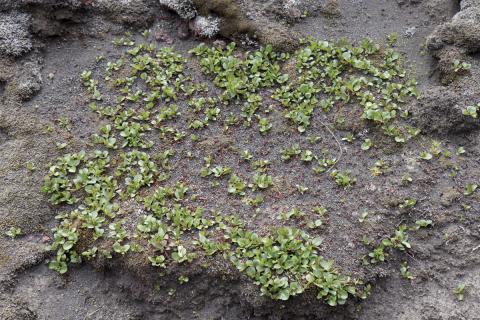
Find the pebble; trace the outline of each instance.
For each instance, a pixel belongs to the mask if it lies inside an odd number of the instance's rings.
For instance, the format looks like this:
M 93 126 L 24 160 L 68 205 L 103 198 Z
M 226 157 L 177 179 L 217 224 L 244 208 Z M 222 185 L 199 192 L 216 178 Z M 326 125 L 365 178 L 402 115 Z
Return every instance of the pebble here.
M 405 31 L 405 36 L 408 37 L 412 37 L 416 32 L 416 27 L 414 26 L 411 27 L 406 29 L 408 30 Z
M 185 40 L 189 38 L 190 34 L 188 26 L 186 23 L 182 23 L 178 28 L 177 33 L 178 38 L 182 40 Z
M 226 45 L 225 41 L 221 40 L 215 40 L 213 43 L 213 44 L 215 47 L 219 47 L 223 48 L 227 46 Z
M 163 30 L 159 30 L 155 32 L 155 37 L 156 41 L 160 42 L 164 42 L 168 44 L 172 44 L 174 42 L 172 38 L 164 31 Z

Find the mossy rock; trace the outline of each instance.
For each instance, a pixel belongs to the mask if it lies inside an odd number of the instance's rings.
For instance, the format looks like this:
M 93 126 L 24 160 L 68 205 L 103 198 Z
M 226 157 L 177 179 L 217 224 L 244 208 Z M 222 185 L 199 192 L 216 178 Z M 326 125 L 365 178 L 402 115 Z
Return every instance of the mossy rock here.
M 252 34 L 255 32 L 255 28 L 251 21 L 249 21 L 241 11 L 240 7 L 232 0 L 193 0 L 194 4 L 199 14 L 203 16 L 215 15 L 221 17 L 223 21 L 220 28 L 220 35 L 228 38 L 242 34 Z
M 213 15 L 221 17 L 222 21 L 219 34 L 224 37 L 229 38 L 237 37 L 243 35 L 247 35 L 258 40 L 262 45 L 270 44 L 276 50 L 288 52 L 292 52 L 299 47 L 299 43 L 300 36 L 292 34 L 287 28 L 277 23 L 262 19 L 255 21 L 248 19 L 242 11 L 241 7 L 233 0 L 193 0 L 194 4 L 198 11 L 199 15 L 206 16 Z

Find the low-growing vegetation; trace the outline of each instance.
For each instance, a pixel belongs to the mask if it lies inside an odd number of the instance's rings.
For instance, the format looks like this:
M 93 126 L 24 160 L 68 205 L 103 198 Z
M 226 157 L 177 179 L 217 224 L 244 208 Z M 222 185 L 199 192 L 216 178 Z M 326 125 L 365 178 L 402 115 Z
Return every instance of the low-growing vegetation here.
M 103 119 L 102 127 L 90 138 L 94 148 L 66 153 L 51 164 L 42 188 L 54 205 L 63 205 L 71 208 L 57 216 L 58 224 L 53 230 L 54 240 L 49 249 L 55 253 L 48 266 L 60 273 L 66 273 L 70 264 L 102 257 L 107 259 L 137 254 L 155 268 L 164 269 L 173 264 L 184 265 L 206 257 L 226 259 L 258 286 L 261 293 L 277 300 L 285 300 L 308 291 L 314 291 L 317 297 L 332 306 L 344 304 L 349 297 L 366 298 L 371 286 L 343 272 L 334 261 L 322 255 L 322 239 L 318 235 L 328 220 L 326 207 L 320 206 L 310 209 L 293 207 L 276 212 L 275 225 L 266 230 L 255 230 L 234 212 L 219 212 L 209 208 L 196 193 L 197 189 L 174 173 L 182 169 L 175 159 L 196 161 L 196 174 L 219 193 L 249 206 L 254 217 L 262 214 L 261 206 L 267 196 L 284 189 L 298 197 L 313 197 L 317 189 L 301 180 L 286 182 L 272 173 L 273 165 L 306 166 L 313 177 L 330 180 L 333 193 L 351 194 L 360 182 L 356 173 L 341 165 L 343 147 L 328 124 L 322 124 L 339 147 L 335 150 L 318 149 L 318 144 L 325 137 L 307 134 L 319 114 L 329 114 L 340 108 L 352 108 L 358 115 L 358 121 L 397 146 L 417 137 L 420 131 L 410 125 L 406 101 L 417 97 L 416 81 L 405 68 L 400 54 L 366 39 L 356 46 L 344 41 L 333 42 L 308 40 L 292 55 L 275 52 L 270 45 L 251 52 L 242 52 L 232 43 L 224 47 L 201 44 L 190 51 L 188 58 L 170 48 L 158 49 L 151 43 L 138 44 L 129 35 L 114 42 L 126 50 L 117 61 L 96 60 L 97 64 L 106 66 L 103 75 L 96 70 L 82 71 L 80 78 L 90 99 L 89 108 Z M 274 155 L 277 162 L 244 148 L 236 149 L 230 141 L 225 146 L 238 158 L 236 163 L 217 155 L 214 149 L 223 142 L 206 143 L 210 128 L 218 126 L 225 132 L 253 129 L 258 136 L 267 138 L 276 134 L 280 120 L 305 141 L 301 145 L 293 143 Z M 400 225 L 392 236 L 384 237 L 362 261 L 367 265 L 385 261 L 394 251 L 407 251 L 410 247 L 407 231 L 416 229 Z M 348 132 L 341 139 L 361 152 L 372 153 L 379 147 L 373 136 Z M 387 174 L 391 168 L 388 161 L 377 159 L 367 171 L 372 179 Z M 425 161 L 440 156 L 440 145 L 434 143 L 430 150 L 421 152 L 419 157 Z M 413 198 L 405 198 L 397 207 L 407 210 L 413 209 L 418 201 Z M 58 125 L 65 130 L 72 130 L 68 118 L 59 118 Z M 412 279 L 408 264 L 401 264 L 402 277 Z M 433 225 L 429 219 L 416 222 L 418 228 Z M 468 184 L 464 195 L 473 194 L 477 185 Z M 405 175 L 400 179 L 405 186 L 413 182 L 412 177 Z M 177 280 L 182 284 L 189 282 L 189 276 L 181 274 Z M 368 210 L 357 220 L 367 225 Z M 189 152 L 178 154 L 180 145 L 187 145 Z M 195 77 L 200 73 L 211 81 L 200 81 Z M 394 45 L 396 37 L 391 35 L 388 42 Z M 240 173 L 237 164 L 246 169 Z

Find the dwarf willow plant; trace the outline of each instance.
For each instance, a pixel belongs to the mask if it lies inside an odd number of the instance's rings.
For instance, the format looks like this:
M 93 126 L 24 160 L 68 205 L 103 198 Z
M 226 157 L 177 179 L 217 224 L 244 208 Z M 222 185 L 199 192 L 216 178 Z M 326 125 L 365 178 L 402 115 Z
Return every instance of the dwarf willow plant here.
M 375 263 L 384 262 L 389 255 L 389 251 L 392 249 L 396 249 L 400 251 L 404 251 L 412 247 L 408 241 L 407 226 L 401 225 L 395 232 L 393 236 L 386 238 L 382 239 L 379 245 L 372 250 L 368 255 L 368 258 L 367 257 L 364 258 L 364 263 L 368 264 L 368 259 L 370 263 Z
M 16 227 L 12 226 L 5 234 L 6 235 L 13 239 L 21 235 L 22 233 L 22 232 L 21 228 Z
M 463 115 L 469 116 L 475 119 L 478 117 L 478 111 L 480 108 L 480 103 L 479 103 L 475 105 L 468 106 L 463 109 L 462 110 Z
M 305 132 L 311 123 L 311 119 L 316 109 L 320 106 L 323 111 L 328 112 L 336 105 L 357 104 L 363 108 L 362 118 L 379 125 L 387 135 L 392 136 L 396 142 L 402 143 L 418 134 L 417 130 L 407 125 L 400 125 L 400 119 L 408 117 L 408 111 L 400 106 L 410 98 L 418 96 L 415 79 L 408 77 L 407 70 L 403 67 L 401 56 L 391 48 L 383 49 L 368 39 L 361 42 L 360 46 L 356 47 L 345 41 L 336 43 L 325 41 L 304 41 L 305 46 L 295 52 L 296 70 L 300 77 L 291 80 L 289 73 L 282 73 L 280 64 L 290 57 L 286 54 L 275 53 L 269 45 L 253 53 L 247 53 L 244 60 L 235 55 L 235 45 L 231 44 L 224 48 L 201 45 L 191 51 L 199 60 L 203 72 L 212 77 L 215 85 L 224 90 L 219 99 L 225 103 L 242 100 L 246 100 L 241 112 L 246 124 L 250 125 L 255 114 L 259 111 L 262 97 L 258 92 L 263 88 L 272 88 L 271 97 L 279 102 L 285 109 L 285 117 L 297 126 L 298 132 Z M 266 133 L 270 128 L 270 124 L 266 118 L 257 116 L 261 133 Z
M 404 111 L 400 106 L 410 97 L 418 96 L 415 79 L 409 78 L 401 62 L 401 55 L 389 48 L 384 50 L 369 40 L 364 40 L 357 48 L 345 41 L 337 43 L 322 41 L 308 40 L 304 48 L 299 49 L 295 54 L 297 71 L 300 75 L 297 79 L 282 86 L 275 91 L 272 97 L 278 100 L 287 110 L 285 116 L 298 126 L 298 131 L 304 132 L 310 124 L 311 118 L 316 108 L 320 105 L 324 111 L 329 112 L 335 105 L 358 104 L 363 108 L 362 119 L 368 120 L 382 127 L 384 132 L 388 135 L 396 138 L 396 142 L 404 142 L 412 137 L 408 126 L 401 126 L 398 121 L 400 113 Z
M 395 231 L 393 235 L 389 237 L 383 238 L 380 242 L 367 256 L 363 257 L 363 264 L 367 265 L 370 263 L 374 264 L 382 262 L 385 262 L 387 257 L 392 253 L 393 249 L 403 252 L 411 248 L 408 237 L 408 231 L 416 231 L 422 228 L 426 228 L 432 225 L 433 222 L 430 220 L 417 220 L 413 226 L 409 227 L 406 225 L 400 225 Z M 404 269 L 408 271 L 408 268 Z
M 362 295 L 356 289 L 360 283 L 338 272 L 334 266 L 334 261 L 325 259 L 317 253 L 316 249 L 322 242 L 317 238 L 311 238 L 304 232 L 298 229 L 286 227 L 274 230 L 270 236 L 262 237 L 255 233 L 238 228 L 232 229 L 229 235 L 236 248 L 231 256 L 231 260 L 234 265 L 260 286 L 262 293 L 279 300 L 288 300 L 291 296 L 295 296 L 311 288 L 317 290 L 317 298 L 325 301 L 332 306 L 345 303 L 350 295 Z
M 102 76 L 89 70 L 81 72 L 80 78 L 90 98 L 89 109 L 102 117 L 103 125 L 91 138 L 95 150 L 64 153 L 50 167 L 41 190 L 50 197 L 50 202 L 67 210 L 57 216 L 58 223 L 53 230 L 53 241 L 48 248 L 55 253 L 48 266 L 61 273 L 66 273 L 70 264 L 101 257 L 109 259 L 134 254 L 145 258 L 154 268 L 167 268 L 173 264 L 183 265 L 201 257 L 216 255 L 226 257 L 260 287 L 262 293 L 274 299 L 286 300 L 307 290 L 316 290 L 318 298 L 333 306 L 345 303 L 349 296 L 365 297 L 370 288 L 346 275 L 335 268 L 334 261 L 325 259 L 319 253 L 321 240 L 293 227 L 275 227 L 262 236 L 246 229 L 238 217 L 207 211 L 201 206 L 197 206 L 191 185 L 169 178 L 176 165 L 170 161 L 175 155 L 175 143 L 198 143 L 200 134 L 217 121 L 227 132 L 242 123 L 245 127 L 255 126 L 259 134 L 267 136 L 275 133 L 273 120 L 267 116 L 276 106 L 263 107 L 265 101 L 276 101 L 288 122 L 293 123 L 301 134 L 309 128 L 316 111 L 327 112 L 341 106 L 362 107 L 362 119 L 376 123 L 399 143 L 413 136 L 414 129 L 400 125 L 398 114 L 409 114 L 400 106 L 409 98 L 417 95 L 414 79 L 408 79 L 399 54 L 390 49 L 383 50 L 368 39 L 356 47 L 344 42 L 309 41 L 293 55 L 298 78 L 282 70 L 283 64 L 290 59 L 289 54 L 276 52 L 269 46 L 239 55 L 234 43 L 223 48 L 201 45 L 189 51 L 198 61 L 201 71 L 212 80 L 220 94 L 212 97 L 208 83 L 196 80 L 194 72 L 186 72 L 186 58 L 169 48 L 158 49 L 152 44 L 136 44 L 128 35 L 113 42 L 126 50 L 116 62 L 97 58 L 97 67 L 106 66 Z M 248 178 L 236 173 L 230 167 L 214 163 L 213 156 L 206 155 L 199 174 L 214 181 L 214 186 L 226 185 L 226 195 L 237 197 L 260 213 L 265 194 L 279 187 L 279 180 L 269 174 L 271 161 L 255 159 L 247 149 L 239 154 L 253 171 Z M 313 172 L 320 173 L 330 171 L 337 161 L 325 151 L 319 156 L 294 144 L 281 152 L 281 159 L 285 161 L 295 158 L 307 165 L 314 162 Z M 336 184 L 346 189 L 356 182 L 349 172 L 332 170 L 330 174 Z M 317 216 L 305 225 L 313 232 L 321 226 L 325 208 L 317 207 Z M 281 222 L 293 218 L 304 219 L 304 213 L 297 209 L 279 214 Z M 194 158 L 193 150 L 180 157 L 187 160 Z M 298 183 L 297 190 L 303 194 L 309 189 Z M 169 144 L 166 149 L 155 144 L 159 140 Z M 62 120 L 59 124 L 70 130 L 70 124 Z M 309 137 L 308 142 L 315 143 L 321 137 Z M 235 107 L 233 111 L 225 112 L 231 104 Z M 68 149 L 64 142 L 58 149 Z M 182 284 L 189 278 L 181 277 Z
M 452 64 L 452 68 L 455 73 L 463 72 L 468 71 L 471 69 L 471 64 L 466 62 L 455 59 Z

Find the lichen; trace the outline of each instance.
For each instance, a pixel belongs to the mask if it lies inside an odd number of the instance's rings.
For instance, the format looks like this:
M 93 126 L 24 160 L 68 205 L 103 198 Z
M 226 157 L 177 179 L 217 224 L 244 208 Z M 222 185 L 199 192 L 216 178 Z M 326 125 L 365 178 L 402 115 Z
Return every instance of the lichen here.
M 247 19 L 238 6 L 233 0 L 192 0 L 200 15 L 208 17 L 209 16 L 214 16 L 219 17 L 223 20 L 219 27 L 219 34 L 225 37 L 230 37 L 242 34 L 253 34 L 256 28 L 253 26 L 252 22 Z
M 197 14 L 197 12 L 191 0 L 159 0 L 159 3 L 164 6 L 171 10 L 175 11 L 182 19 L 187 19 L 185 20 L 193 19 Z
M 220 18 L 215 17 L 211 16 L 206 17 L 198 16 L 190 22 L 190 29 L 193 31 L 195 35 L 207 38 L 211 38 L 215 36 L 219 32 L 220 28 Z
M 0 54 L 15 56 L 19 56 L 31 50 L 32 44 L 28 29 L 30 17 L 26 14 L 20 13 L 11 14 L 3 13 L 0 16 Z

